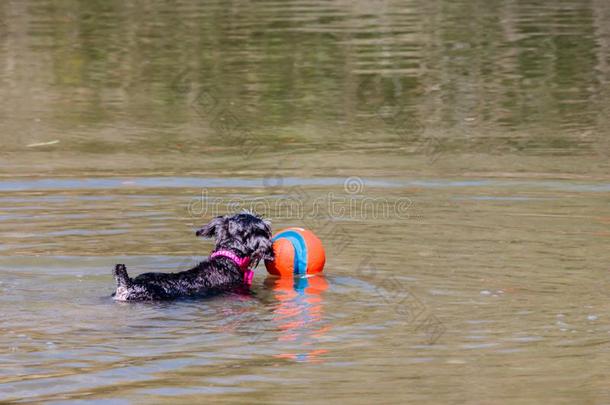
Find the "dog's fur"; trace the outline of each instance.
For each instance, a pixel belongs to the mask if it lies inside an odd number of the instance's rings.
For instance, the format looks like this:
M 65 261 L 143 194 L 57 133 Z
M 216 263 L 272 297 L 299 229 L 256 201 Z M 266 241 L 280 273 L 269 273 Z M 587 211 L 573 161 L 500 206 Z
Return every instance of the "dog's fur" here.
M 205 296 L 237 288 L 244 285 L 244 274 L 234 261 L 225 257 L 206 258 L 192 269 L 176 273 L 148 273 L 142 274 L 133 279 L 128 276 L 125 265 L 117 264 L 113 272 L 117 285 L 116 291 L 113 295 L 115 300 L 124 301 L 164 300 L 182 297 Z M 246 212 L 231 216 L 219 216 L 196 232 L 196 235 L 208 238 L 215 238 L 216 244 L 214 250 L 228 250 L 240 257 L 250 257 L 250 267 L 254 268 L 260 260 L 273 260 L 273 253 L 270 222 L 250 213 Z

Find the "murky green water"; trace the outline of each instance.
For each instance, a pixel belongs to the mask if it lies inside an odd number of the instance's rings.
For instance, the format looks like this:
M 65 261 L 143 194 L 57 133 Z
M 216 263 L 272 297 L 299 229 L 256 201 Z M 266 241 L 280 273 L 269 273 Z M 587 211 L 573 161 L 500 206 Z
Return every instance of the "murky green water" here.
M 374 1 L 364 2 L 28 1 L 4 0 L 0 5 L 0 401 L 179 403 L 202 402 L 293 403 L 610 403 L 609 248 L 610 220 L 610 4 L 606 1 Z M 230 295 L 203 301 L 128 305 L 111 302 L 113 264 L 124 261 L 132 273 L 185 269 L 210 251 L 211 243 L 195 239 L 192 231 L 214 215 L 249 207 L 272 218 L 275 230 L 298 224 L 315 230 L 327 247 L 326 275 L 298 283 L 268 278 L 259 267 L 251 296 Z

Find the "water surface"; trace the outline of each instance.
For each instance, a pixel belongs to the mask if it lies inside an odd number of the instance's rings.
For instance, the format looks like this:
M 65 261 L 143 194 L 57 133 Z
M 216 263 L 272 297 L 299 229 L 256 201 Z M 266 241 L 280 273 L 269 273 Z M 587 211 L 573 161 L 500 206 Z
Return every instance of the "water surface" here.
M 371 1 L 367 2 L 27 1 L 7 1 L 0 3 L 0 366 L 0 401 L 151 403 L 223 402 L 404 403 L 608 403 L 610 354 L 609 286 L 610 190 L 610 5 L 604 1 Z M 275 230 L 299 224 L 315 231 L 325 243 L 328 259 L 324 276 L 299 281 L 271 279 L 260 266 L 250 295 L 229 294 L 208 300 L 129 304 L 113 303 L 111 268 L 125 262 L 131 274 L 188 268 L 210 252 L 212 243 L 196 239 L 193 231 L 214 216 L 243 208 L 251 208 L 272 219 Z

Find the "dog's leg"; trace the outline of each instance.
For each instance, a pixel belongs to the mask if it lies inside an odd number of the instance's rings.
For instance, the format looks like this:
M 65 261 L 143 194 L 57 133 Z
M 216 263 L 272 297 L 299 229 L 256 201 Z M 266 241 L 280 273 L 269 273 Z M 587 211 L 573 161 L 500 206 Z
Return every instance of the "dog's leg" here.
M 114 277 L 117 283 L 117 287 L 115 293 L 112 295 L 115 300 L 120 301 L 135 301 L 158 300 L 172 298 L 174 297 L 168 294 L 159 286 L 152 284 L 141 283 L 130 278 L 128 275 L 125 265 L 121 264 L 117 264 L 113 272 Z
M 114 269 L 113 274 L 117 284 L 117 288 L 123 287 L 128 289 L 132 285 L 132 281 L 129 277 L 126 268 L 125 264 L 117 264 Z

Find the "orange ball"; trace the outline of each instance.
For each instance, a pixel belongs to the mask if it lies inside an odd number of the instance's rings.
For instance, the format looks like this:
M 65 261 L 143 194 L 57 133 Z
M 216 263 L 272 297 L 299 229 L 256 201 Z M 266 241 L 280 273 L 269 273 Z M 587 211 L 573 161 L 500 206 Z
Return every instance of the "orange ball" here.
M 325 253 L 321 240 L 312 232 L 303 228 L 291 227 L 278 232 L 273 238 L 273 246 L 275 258 L 273 261 L 266 261 L 265 265 L 269 274 L 286 277 L 312 275 L 317 273 L 322 272 L 325 262 Z

